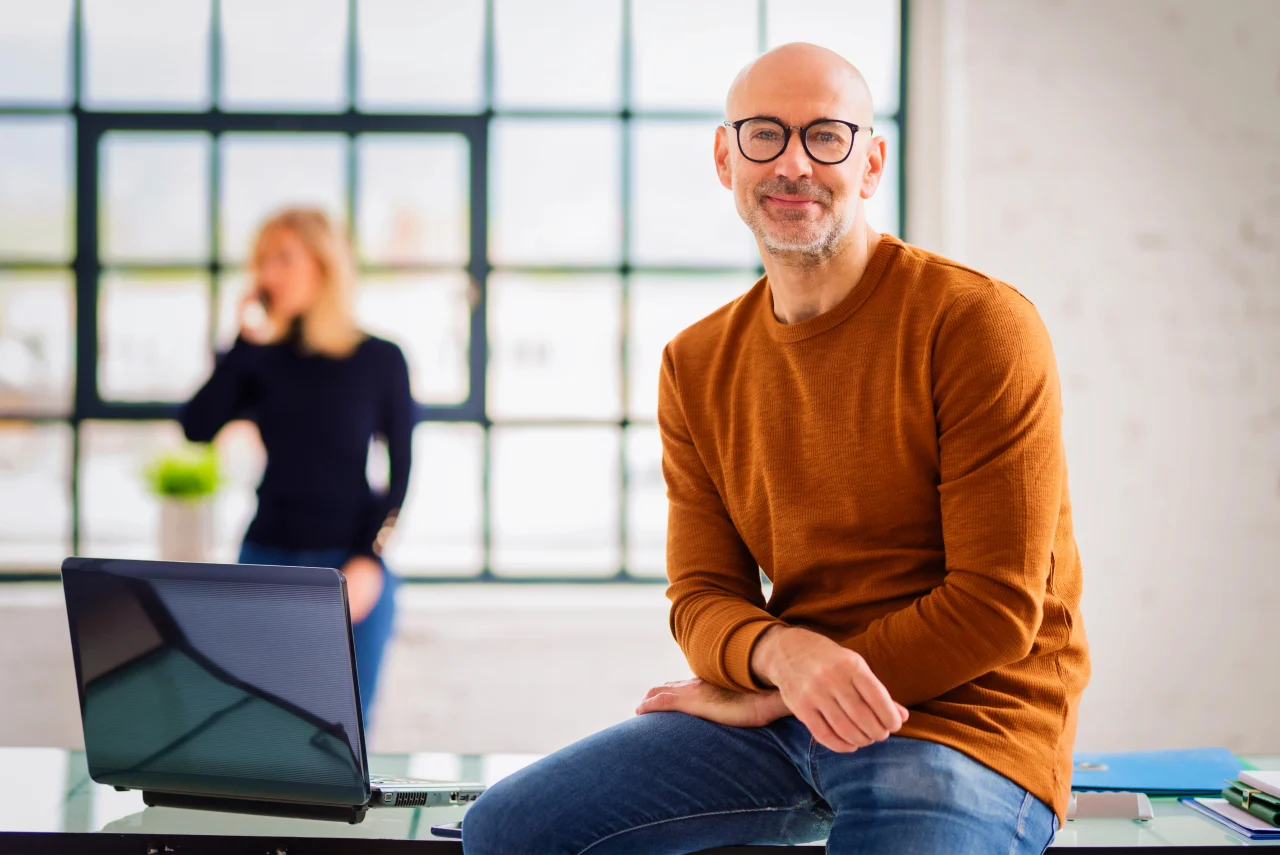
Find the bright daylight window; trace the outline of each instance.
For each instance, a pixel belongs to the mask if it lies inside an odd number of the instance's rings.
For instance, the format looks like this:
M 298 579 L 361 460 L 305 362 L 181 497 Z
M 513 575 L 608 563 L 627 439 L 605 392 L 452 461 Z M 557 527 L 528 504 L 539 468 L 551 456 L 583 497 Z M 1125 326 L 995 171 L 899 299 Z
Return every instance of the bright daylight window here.
M 388 558 L 403 575 L 429 578 L 662 579 L 666 513 L 655 412 L 660 349 L 678 330 L 746 290 L 759 274 L 756 248 L 711 168 L 711 140 L 732 75 L 762 49 L 796 39 L 825 43 L 863 67 L 877 101 L 876 131 L 890 139 L 889 175 L 871 207 L 872 225 L 900 235 L 901 0 L 0 0 L 0 570 L 52 571 L 67 553 L 154 557 L 159 512 L 139 472 L 158 449 L 181 438 L 172 414 L 208 375 L 215 348 L 230 344 L 248 240 L 269 211 L 288 203 L 318 204 L 351 226 L 361 268 L 357 310 L 368 329 L 399 342 L 410 362 L 419 410 L 412 486 Z M 252 424 L 232 424 L 217 441 L 231 480 L 217 502 L 220 559 L 231 560 L 252 510 L 262 453 Z M 375 453 L 370 477 L 386 477 Z

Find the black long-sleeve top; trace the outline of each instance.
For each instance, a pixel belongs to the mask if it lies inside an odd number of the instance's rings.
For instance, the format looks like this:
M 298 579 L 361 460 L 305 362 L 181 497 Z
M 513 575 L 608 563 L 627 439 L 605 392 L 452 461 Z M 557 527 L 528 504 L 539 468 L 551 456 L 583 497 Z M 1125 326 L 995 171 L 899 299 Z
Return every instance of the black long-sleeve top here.
M 355 555 L 379 556 L 383 529 L 393 525 L 407 491 L 410 470 L 413 409 L 406 359 L 395 343 L 367 336 L 349 357 L 339 358 L 303 353 L 293 341 L 257 346 L 239 338 L 228 352 L 220 356 L 211 377 L 184 408 L 180 420 L 189 441 L 210 441 L 229 420 L 246 417 L 256 422 L 267 452 L 266 466 L 258 491 L 258 508 L 245 539 L 258 544 L 293 549 L 344 549 Z M 374 435 L 383 437 L 388 447 L 390 474 L 386 494 L 374 494 L 366 475 L 369 445 Z

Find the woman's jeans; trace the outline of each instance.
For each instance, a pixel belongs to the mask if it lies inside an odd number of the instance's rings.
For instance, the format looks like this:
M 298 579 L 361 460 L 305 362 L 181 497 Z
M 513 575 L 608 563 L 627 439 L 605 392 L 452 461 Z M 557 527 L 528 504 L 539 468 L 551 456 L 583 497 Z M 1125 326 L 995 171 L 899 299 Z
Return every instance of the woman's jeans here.
M 462 824 L 466 855 L 673 855 L 741 844 L 795 844 L 827 839 L 827 851 L 834 855 L 906 853 L 913 855 L 1030 855 L 1044 851 L 1054 835 L 1057 819 L 1046 805 L 1013 782 L 955 750 L 934 743 L 896 736 L 849 754 L 836 754 L 815 743 L 806 727 L 792 716 L 760 728 L 732 728 L 680 713 L 664 712 L 641 715 L 580 741 L 496 783 L 471 807 Z
M 371 722 L 370 714 L 375 696 L 382 659 L 388 642 L 392 635 L 396 609 L 395 592 L 399 584 L 398 578 L 387 570 L 383 563 L 384 586 L 379 599 L 367 616 L 353 626 L 357 673 L 364 725 L 367 731 Z M 287 566 L 308 566 L 340 569 L 352 555 L 342 550 L 327 549 L 315 550 L 294 550 L 244 542 L 238 559 L 239 563 Z

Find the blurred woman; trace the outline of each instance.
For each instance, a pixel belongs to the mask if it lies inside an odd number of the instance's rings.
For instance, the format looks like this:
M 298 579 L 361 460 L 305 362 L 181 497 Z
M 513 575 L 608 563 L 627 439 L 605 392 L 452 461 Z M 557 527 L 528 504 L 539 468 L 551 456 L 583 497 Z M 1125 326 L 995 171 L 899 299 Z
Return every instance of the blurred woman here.
M 258 510 L 246 533 L 239 558 L 240 563 L 340 568 L 346 578 L 354 636 L 360 694 L 366 722 L 376 689 L 381 658 L 393 628 L 395 583 L 380 555 L 406 494 L 410 470 L 413 409 L 406 360 L 396 344 L 365 334 L 356 326 L 352 304 L 354 267 L 347 239 L 319 209 L 288 209 L 271 218 L 258 233 L 250 259 L 250 286 L 238 304 L 239 336 L 183 412 L 182 425 L 188 440 L 209 442 L 230 419 L 249 418 L 257 423 L 266 451 L 266 466 L 258 491 Z M 368 450 L 373 436 L 383 436 L 389 452 L 390 476 L 386 494 L 374 494 L 366 477 Z

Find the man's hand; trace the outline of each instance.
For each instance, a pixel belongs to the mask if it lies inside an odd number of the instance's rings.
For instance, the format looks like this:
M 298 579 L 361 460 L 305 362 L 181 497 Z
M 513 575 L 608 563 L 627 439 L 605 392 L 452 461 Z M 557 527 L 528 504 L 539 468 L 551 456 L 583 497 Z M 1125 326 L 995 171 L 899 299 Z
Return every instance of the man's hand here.
M 384 583 L 383 570 L 379 562 L 369 556 L 354 556 L 347 561 L 342 568 L 342 572 L 346 579 L 350 614 L 353 623 L 359 623 L 371 612 L 381 595 Z
M 885 739 L 899 730 L 908 717 L 908 711 L 893 700 L 861 656 L 816 633 L 797 627 L 773 626 L 760 636 L 752 653 L 751 664 L 753 672 L 778 689 L 783 704 L 805 724 L 818 742 L 834 752 L 850 752 Z
M 740 693 L 721 688 L 698 678 L 669 683 L 651 689 L 636 710 L 637 715 L 662 711 L 678 711 L 720 724 L 735 727 L 760 727 L 791 714 L 783 703 L 779 692 L 757 693 Z

